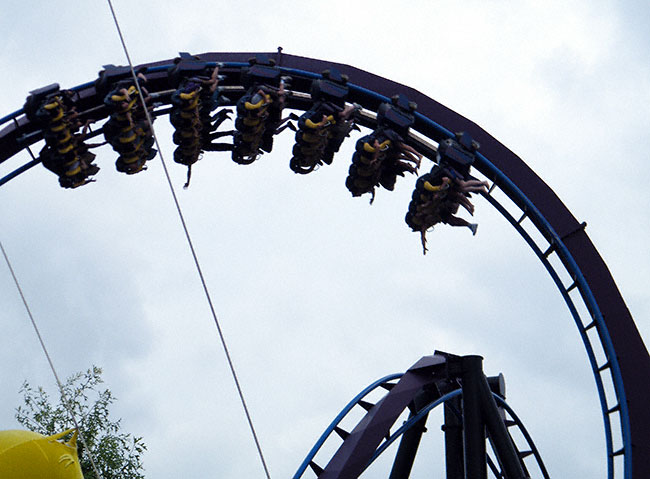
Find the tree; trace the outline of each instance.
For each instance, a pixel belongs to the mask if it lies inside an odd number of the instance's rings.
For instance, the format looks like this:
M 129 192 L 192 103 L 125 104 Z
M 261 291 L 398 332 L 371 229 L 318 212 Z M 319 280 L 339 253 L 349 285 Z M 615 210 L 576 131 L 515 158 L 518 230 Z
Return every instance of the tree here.
M 64 396 L 72 413 L 77 421 L 90 453 L 86 450 L 82 441 L 78 441 L 78 450 L 81 467 L 85 479 L 98 479 L 91 462 L 90 455 L 103 479 L 144 479 L 141 457 L 146 448 L 142 438 L 121 431 L 121 419 L 113 420 L 109 417 L 109 407 L 116 399 L 109 389 L 102 389 L 102 368 L 94 366 L 86 371 L 77 373 L 66 379 L 63 385 Z M 17 408 L 15 417 L 23 428 L 49 436 L 75 426 L 70 415 L 61 400 L 55 402 L 51 401 L 49 394 L 41 387 L 34 389 L 25 381 L 20 389 L 24 404 Z

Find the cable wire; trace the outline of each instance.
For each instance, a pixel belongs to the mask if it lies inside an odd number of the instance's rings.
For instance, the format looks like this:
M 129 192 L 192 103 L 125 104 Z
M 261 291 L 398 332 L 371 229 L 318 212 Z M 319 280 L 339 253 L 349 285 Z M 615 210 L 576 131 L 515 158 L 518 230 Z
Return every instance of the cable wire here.
M 107 0 L 123 49 L 131 71 L 146 118 L 153 135 L 155 143 L 159 153 L 164 173 L 186 237 L 187 242 L 209 306 L 236 388 L 262 465 L 267 479 L 271 478 L 262 450 L 238 377 L 219 321 L 197 256 L 190 234 L 167 167 L 163 157 L 162 151 L 155 132 L 150 114 L 146 106 L 140 83 L 136 74 L 111 0 Z
M 21 287 L 8 256 L 1 241 L 0 242 L 0 248 L 23 303 L 31 322 L 45 356 L 56 381 L 64 407 L 70 416 L 78 433 L 78 436 L 88 454 L 89 459 L 97 479 L 102 479 L 102 476 L 97 467 L 92 454 L 70 404 L 64 390 L 63 386 L 36 322 Z

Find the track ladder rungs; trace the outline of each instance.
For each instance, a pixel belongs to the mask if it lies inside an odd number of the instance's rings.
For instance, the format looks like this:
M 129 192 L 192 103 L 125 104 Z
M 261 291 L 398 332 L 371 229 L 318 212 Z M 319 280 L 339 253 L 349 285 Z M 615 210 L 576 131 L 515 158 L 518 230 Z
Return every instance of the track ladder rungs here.
M 312 461 L 311 462 L 310 460 L 309 465 L 316 475 L 318 476 L 323 472 L 323 468 L 322 468 Z
M 522 215 L 517 222 L 519 224 L 521 224 L 527 216 L 527 212 L 525 210 Z
M 374 405 L 374 404 L 361 400 L 360 400 L 356 403 L 360 406 L 366 410 L 366 411 L 370 411 Z
M 594 321 L 588 324 L 588 325 L 584 327 L 585 332 L 586 331 L 596 326 L 596 322 Z
M 393 387 L 395 387 L 396 383 L 387 383 L 389 382 L 380 384 L 381 387 L 389 391 L 392 390 Z
M 544 258 L 548 258 L 549 255 L 554 252 L 556 247 L 555 244 L 556 243 L 551 243 L 547 250 L 543 253 Z
M 335 432 L 344 440 L 348 437 L 350 433 L 341 428 L 337 426 L 334 429 Z

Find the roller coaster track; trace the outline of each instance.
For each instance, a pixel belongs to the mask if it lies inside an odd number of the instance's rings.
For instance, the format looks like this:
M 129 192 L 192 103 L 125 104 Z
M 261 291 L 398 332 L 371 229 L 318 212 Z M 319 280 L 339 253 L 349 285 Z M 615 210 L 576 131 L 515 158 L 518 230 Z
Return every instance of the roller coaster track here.
M 516 229 L 547 269 L 570 310 L 583 341 L 594 376 L 604 422 L 608 478 L 621 477 L 628 479 L 644 479 L 650 476 L 650 409 L 646 406 L 650 393 L 650 358 L 642 339 L 607 267 L 586 233 L 584 223 L 579 223 L 557 196 L 519 157 L 474 123 L 414 89 L 347 65 L 285 54 L 279 52 L 262 54 L 274 57 L 282 72 L 292 77 L 291 90 L 294 94 L 287 101 L 287 108 L 305 110 L 311 105 L 309 93 L 312 80 L 321 77 L 320 72 L 333 66 L 350 77 L 348 101 L 360 104 L 364 110 L 359 124 L 372 128 L 378 106 L 397 93 L 404 94 L 418 105 L 415 123 L 410 129 L 418 134 L 410 139 L 428 157 L 435 158 L 435 144 L 453 137 L 455 132 L 466 132 L 481 145 L 473 167 L 492 183 L 486 198 Z M 0 119 L 0 163 L 6 161 L 43 138 L 42 132 L 30 122 L 21 109 Z M 234 104 L 245 92 L 240 83 L 240 71 L 256 53 L 207 53 L 198 56 L 207 64 L 223 64 L 219 72 L 226 77 L 218 86 Z M 147 79 L 147 88 L 160 105 L 154 112 L 155 116 L 168 114 L 171 93 L 167 81 L 167 71 L 174 61 L 164 60 L 137 67 Z M 95 88 L 94 81 L 70 89 L 77 93 L 73 99 L 82 119 L 96 121 L 106 118 L 108 112 Z M 40 160 L 35 157 L 0 179 L 2 185 L 38 164 Z M 91 136 L 102 133 L 98 129 Z
M 411 430 L 420 428 L 416 433 L 420 435 L 424 432 L 428 414 L 438 406 L 446 404 L 462 425 L 462 411 L 454 405 L 464 394 L 458 381 L 449 378 L 449 368 L 445 353 L 423 358 L 404 374 L 395 374 L 379 379 L 364 389 L 349 402 L 323 433 L 294 475 L 292 479 L 302 479 L 309 467 L 318 479 L 355 477 L 365 470 L 395 442 Z M 524 425 L 499 393 L 491 392 L 503 415 L 500 419 L 506 428 L 517 428 L 522 439 L 519 446 L 510 433 L 509 438 L 514 445 L 518 460 L 526 477 L 532 477 L 526 464 L 527 459 L 534 459 L 540 475 L 535 477 L 550 478 L 537 449 Z M 327 465 L 323 468 L 314 461 L 321 447 L 335 435 L 342 441 L 332 457 L 327 458 Z M 339 426 L 348 417 L 354 415 L 355 408 L 367 411 L 350 433 Z M 500 466 L 500 462 L 488 456 L 487 463 L 496 478 L 508 477 Z M 382 389 L 386 390 L 386 394 L 374 404 L 365 400 L 371 393 Z M 407 408 L 410 412 L 409 418 L 397 427 L 395 422 Z M 396 461 L 396 477 L 407 476 Z M 428 370 L 427 374 L 421 375 L 423 369 Z M 394 402 L 391 396 L 399 396 Z M 375 410 L 383 407 L 383 413 Z M 392 407 L 385 406 L 392 401 Z

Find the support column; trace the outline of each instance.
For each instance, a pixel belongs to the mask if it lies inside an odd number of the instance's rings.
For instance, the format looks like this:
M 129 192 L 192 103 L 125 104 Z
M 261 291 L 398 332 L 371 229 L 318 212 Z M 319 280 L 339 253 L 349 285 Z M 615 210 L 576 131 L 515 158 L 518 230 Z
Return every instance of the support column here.
M 442 428 L 444 432 L 445 442 L 446 479 L 465 479 L 464 464 L 463 431 L 463 424 L 461 414 L 462 403 L 460 397 L 455 397 L 444 404 L 444 424 Z
M 425 425 L 429 414 L 425 415 L 407 431 L 403 434 L 400 443 L 390 474 L 389 479 L 408 479 L 415 459 L 422 435 L 426 430 Z M 411 413 L 410 418 L 415 414 Z
M 461 371 L 463 397 L 464 456 L 465 472 L 465 479 L 487 479 L 486 447 L 486 437 L 485 424 L 483 420 L 481 404 L 481 381 L 486 381 L 482 369 L 482 356 L 464 356 L 461 360 L 462 373 Z

